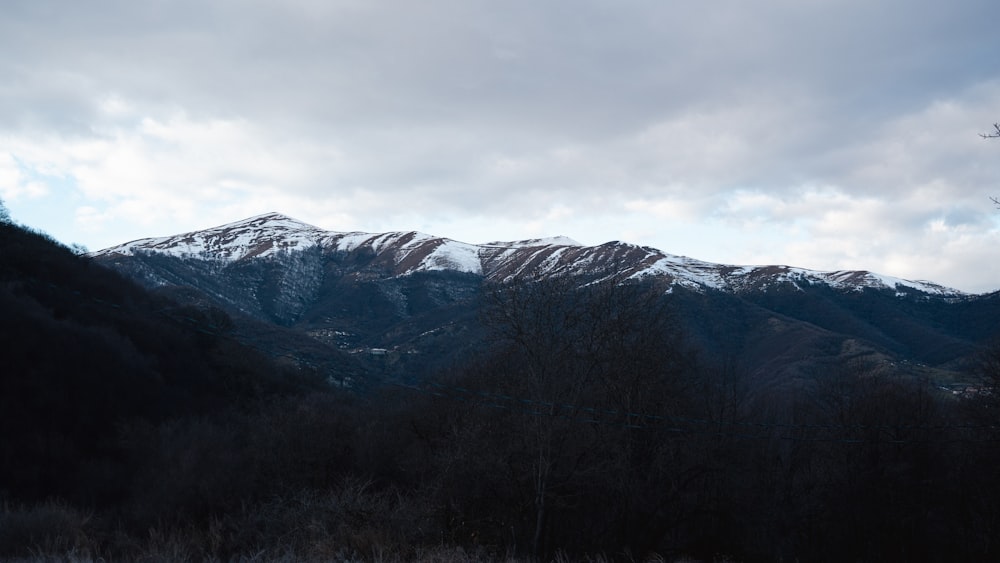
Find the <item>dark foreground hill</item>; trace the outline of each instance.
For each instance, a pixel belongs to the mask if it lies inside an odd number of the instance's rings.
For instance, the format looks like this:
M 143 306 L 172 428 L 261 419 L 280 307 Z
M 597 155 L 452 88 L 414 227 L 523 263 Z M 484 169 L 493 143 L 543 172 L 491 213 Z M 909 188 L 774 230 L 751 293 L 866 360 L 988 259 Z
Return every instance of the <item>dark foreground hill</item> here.
M 263 355 L 227 336 L 230 318 L 219 308 L 187 306 L 153 295 L 118 274 L 75 254 L 44 236 L 7 223 L 0 223 L 0 340 L 3 344 L 0 391 L 0 495 L 18 499 L 40 499 L 53 494 L 94 499 L 122 493 L 116 480 L 124 463 L 116 439 L 122 425 L 140 422 L 155 424 L 168 419 L 207 413 L 272 394 L 286 393 L 313 385 L 302 373 L 279 369 Z
M 388 236 L 344 253 L 292 248 L 245 262 L 138 253 L 141 259 L 114 258 L 117 267 L 159 289 L 153 295 L 100 266 L 24 229 L 0 224 L 0 331 L 5 357 L 0 386 L 0 559 L 95 561 L 541 561 L 561 560 L 902 561 L 996 561 L 1000 542 L 999 346 L 960 369 L 994 323 L 992 297 L 970 297 L 905 286 L 844 289 L 786 270 L 778 292 L 670 284 L 654 277 L 626 282 L 593 270 L 586 286 L 573 276 L 536 277 L 531 283 L 485 282 L 481 273 L 409 268 L 431 260 L 397 261 Z M 932 376 L 968 377 L 976 392 L 944 393 Z M 541 263 L 555 264 L 553 247 L 526 245 Z M 512 268 L 517 249 L 489 254 Z M 356 384 L 370 373 L 381 374 L 384 387 Z M 596 253 L 645 252 L 612 245 Z

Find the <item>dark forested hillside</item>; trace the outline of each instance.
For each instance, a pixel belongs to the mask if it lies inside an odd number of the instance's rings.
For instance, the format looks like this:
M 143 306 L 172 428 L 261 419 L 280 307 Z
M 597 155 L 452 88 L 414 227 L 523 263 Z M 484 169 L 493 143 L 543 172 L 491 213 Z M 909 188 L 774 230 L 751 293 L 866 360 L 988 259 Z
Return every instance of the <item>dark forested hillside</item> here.
M 4 346 L 0 385 L 0 559 L 150 561 L 547 561 L 553 560 L 902 561 L 995 561 L 1000 554 L 1000 418 L 1000 345 L 990 345 L 996 296 L 948 301 L 802 287 L 785 295 L 697 292 L 646 281 L 579 284 L 569 277 L 485 283 L 472 274 L 428 271 L 384 279 L 347 277 L 335 259 L 313 274 L 312 298 L 297 300 L 301 279 L 282 278 L 281 262 L 242 265 L 227 277 L 148 291 L 37 233 L 0 223 L 0 338 Z
M 279 372 L 263 355 L 228 338 L 229 317 L 219 309 L 184 306 L 150 294 L 118 274 L 76 255 L 42 235 L 7 223 L 0 223 L 0 341 L 4 344 L 0 384 L 0 494 L 15 499 L 37 499 L 54 494 L 89 500 L 121 493 L 117 479 L 123 463 L 116 436 L 122 424 L 142 421 L 153 424 L 172 418 L 210 412 L 241 402 L 310 385 L 300 374 Z

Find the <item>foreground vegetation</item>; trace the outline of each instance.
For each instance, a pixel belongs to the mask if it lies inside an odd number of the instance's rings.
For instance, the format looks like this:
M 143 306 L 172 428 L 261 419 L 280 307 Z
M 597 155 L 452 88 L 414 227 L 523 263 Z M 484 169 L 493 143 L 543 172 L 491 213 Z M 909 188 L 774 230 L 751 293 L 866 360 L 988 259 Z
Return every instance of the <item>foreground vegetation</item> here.
M 279 366 L 228 337 L 226 313 L 209 308 L 183 308 L 157 298 L 37 235 L 10 225 L 0 225 L 0 335 L 7 346 L 0 390 L 0 559 L 91 561 L 515 561 L 544 560 L 865 561 L 994 561 L 1000 550 L 1000 430 L 997 419 L 1000 408 L 1000 347 L 986 347 L 970 373 L 981 382 L 973 394 L 947 393 L 888 364 L 853 360 L 811 379 L 764 388 L 739 370 L 738 357 L 722 361 L 685 344 L 661 288 L 597 284 L 582 291 L 560 281 L 488 288 L 482 318 L 492 338 L 478 352 L 425 381 L 399 380 L 365 392 L 331 390 L 322 384 L 325 374 Z

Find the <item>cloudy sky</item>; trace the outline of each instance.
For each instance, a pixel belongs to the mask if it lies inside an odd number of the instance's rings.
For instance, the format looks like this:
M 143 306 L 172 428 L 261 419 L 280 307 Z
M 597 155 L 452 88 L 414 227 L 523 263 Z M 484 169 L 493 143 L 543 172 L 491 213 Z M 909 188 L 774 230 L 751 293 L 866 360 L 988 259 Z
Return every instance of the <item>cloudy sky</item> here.
M 93 250 L 142 237 L 176 234 L 275 210 L 333 231 L 417 230 L 472 243 L 564 234 L 588 245 L 620 239 L 714 262 L 738 264 L 786 264 L 823 270 L 864 269 L 911 279 L 929 279 L 975 293 L 1000 289 L 1000 213 L 989 199 L 1000 194 L 1000 141 L 979 138 L 1000 120 L 1000 4 L 994 0 L 428 0 L 416 1 L 340 0 L 4 0 L 0 12 L 0 195 L 14 219 Z

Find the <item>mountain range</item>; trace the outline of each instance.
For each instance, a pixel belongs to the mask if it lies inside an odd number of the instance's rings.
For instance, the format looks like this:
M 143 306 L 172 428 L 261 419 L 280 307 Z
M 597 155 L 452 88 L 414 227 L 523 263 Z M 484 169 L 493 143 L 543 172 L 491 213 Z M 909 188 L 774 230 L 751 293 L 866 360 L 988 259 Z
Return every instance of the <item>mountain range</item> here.
M 522 280 L 575 279 L 580 286 L 597 282 L 648 283 L 661 287 L 694 346 L 715 363 L 735 366 L 759 382 L 783 383 L 808 378 L 848 361 L 865 361 L 958 385 L 962 366 L 1000 326 L 1000 293 L 972 295 L 928 281 L 905 280 L 866 271 L 817 271 L 787 266 L 740 266 L 715 264 L 618 241 L 588 247 L 565 237 L 471 244 L 416 232 L 363 233 L 327 231 L 274 212 L 199 231 L 139 240 L 90 253 L 92 259 L 188 304 L 221 306 L 234 317 L 237 337 L 270 353 L 328 369 L 338 383 L 353 384 L 364 378 L 397 377 L 419 378 L 475 350 L 483 335 L 477 313 L 484 286 Z
M 682 256 L 671 255 L 656 249 L 615 241 L 595 246 L 584 246 L 567 237 L 559 237 L 479 244 L 470 244 L 412 231 L 375 234 L 358 232 L 330 232 L 277 213 L 269 213 L 206 230 L 159 238 L 142 239 L 95 252 L 94 257 L 134 257 L 143 253 L 228 264 L 316 250 L 326 254 L 373 256 L 368 269 L 390 277 L 405 276 L 420 272 L 443 271 L 473 274 L 493 282 L 503 282 L 518 277 L 540 277 L 570 275 L 593 281 L 601 279 L 632 280 L 656 277 L 678 286 L 694 289 L 716 289 L 736 293 L 765 289 L 776 284 L 821 285 L 841 289 L 889 289 L 905 294 L 910 292 L 945 297 L 962 297 L 963 292 L 926 281 L 913 281 L 862 271 L 821 272 L 784 266 L 735 266 L 714 264 Z

